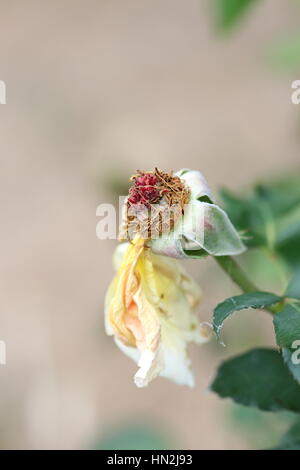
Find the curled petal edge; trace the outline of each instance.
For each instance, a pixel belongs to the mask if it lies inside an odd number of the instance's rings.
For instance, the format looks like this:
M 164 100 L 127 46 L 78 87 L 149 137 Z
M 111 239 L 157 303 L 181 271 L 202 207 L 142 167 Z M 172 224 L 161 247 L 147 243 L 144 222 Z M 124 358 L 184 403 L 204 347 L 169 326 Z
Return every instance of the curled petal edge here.
M 214 199 L 211 190 L 204 175 L 200 171 L 189 169 L 184 168 L 180 170 L 175 174 L 186 184 L 186 186 L 190 189 L 191 193 L 191 199 L 198 199 L 205 196 L 209 198 L 212 202 Z
M 246 251 L 246 248 L 228 216 L 219 206 L 205 202 L 197 201 L 191 201 L 187 207 L 186 212 L 173 231 L 166 235 L 156 238 L 151 241 L 151 247 L 153 252 L 161 255 L 169 256 L 175 258 L 197 258 L 209 254 L 215 256 L 238 255 Z

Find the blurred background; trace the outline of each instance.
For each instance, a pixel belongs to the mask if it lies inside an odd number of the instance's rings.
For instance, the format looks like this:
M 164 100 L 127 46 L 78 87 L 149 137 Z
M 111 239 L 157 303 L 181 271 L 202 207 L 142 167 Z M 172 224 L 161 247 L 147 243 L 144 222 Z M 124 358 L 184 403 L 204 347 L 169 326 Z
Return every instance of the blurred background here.
M 135 389 L 132 378 L 137 367 L 116 348 L 103 329 L 103 305 L 106 288 L 114 275 L 111 260 L 116 241 L 101 241 L 96 238 L 96 208 L 101 202 L 117 203 L 118 194 L 126 191 L 128 178 L 138 168 L 172 170 L 187 167 L 203 170 L 215 193 L 223 186 L 243 194 L 253 182 L 273 178 L 299 169 L 300 126 L 299 109 L 291 103 L 291 82 L 300 78 L 300 3 L 292 0 L 228 1 L 233 8 L 224 8 L 224 1 L 194 0 L 56 0 L 45 2 L 34 0 L 0 0 L 0 78 L 7 84 L 7 105 L 0 105 L 0 134 L 1 280 L 0 339 L 6 342 L 8 364 L 0 366 L 0 449 L 142 449 L 243 449 L 270 447 L 291 421 L 288 415 L 264 413 L 238 406 L 209 392 L 208 387 L 220 360 L 256 345 L 273 344 L 271 319 L 261 312 L 250 312 L 232 319 L 224 329 L 225 348 L 213 342 L 203 347 L 190 347 L 197 384 L 193 391 L 159 378 L 146 389 Z M 199 316 L 208 321 L 216 304 L 239 290 L 224 275 L 212 259 L 184 263 L 203 288 L 204 297 Z M 261 271 L 266 285 L 281 290 L 282 275 L 271 268 Z M 251 264 L 269 266 L 259 253 Z

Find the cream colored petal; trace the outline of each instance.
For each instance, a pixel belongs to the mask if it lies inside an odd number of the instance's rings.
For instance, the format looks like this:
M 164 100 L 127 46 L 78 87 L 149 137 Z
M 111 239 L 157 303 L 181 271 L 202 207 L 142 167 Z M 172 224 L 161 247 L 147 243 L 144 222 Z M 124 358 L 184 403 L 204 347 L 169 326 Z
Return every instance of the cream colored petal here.
M 202 206 L 201 210 L 204 210 L 204 240 L 200 233 L 200 247 L 204 249 L 208 253 L 215 256 L 238 255 L 244 252 L 246 248 L 241 240 L 240 236 L 231 222 L 226 212 L 216 205 L 212 204 L 198 202 L 195 204 Z M 191 237 L 187 236 L 192 241 L 198 241 L 194 238 L 192 233 Z
M 180 272 L 181 276 L 180 283 L 184 293 L 187 298 L 189 305 L 193 312 L 196 309 L 200 303 L 202 296 L 202 291 L 199 286 L 197 282 L 194 281 L 187 273 L 181 264 L 180 265 Z
M 160 324 L 158 316 L 155 308 L 147 299 L 141 285 L 135 295 L 134 293 L 133 299 L 136 305 L 137 309 L 137 316 L 140 324 L 140 328 L 142 332 L 143 338 L 143 348 L 147 349 L 151 351 L 155 351 L 158 349 L 160 338 Z M 135 334 L 136 338 L 138 336 Z
M 187 340 L 194 343 L 199 344 L 204 344 L 210 341 L 214 336 L 213 330 L 211 325 L 208 323 L 203 322 L 201 323 L 197 322 L 196 324 L 196 328 L 190 331 L 190 332 L 187 336 Z
M 201 296 L 201 291 L 195 282 L 191 279 L 177 260 L 154 254 L 143 246 L 143 241 L 136 240 L 131 244 L 127 244 L 119 250 L 117 263 L 120 267 L 117 275 L 109 289 L 107 296 L 107 301 L 113 313 L 110 323 L 114 324 L 115 341 L 122 351 L 138 363 L 138 370 L 135 375 L 134 381 L 138 387 L 144 387 L 157 375 L 168 378 L 179 384 L 193 386 L 194 381 L 187 352 L 187 346 L 190 341 L 200 343 L 205 342 L 210 338 L 207 330 L 201 325 L 193 312 L 199 303 Z M 127 328 L 136 340 L 131 344 L 126 338 Z M 112 330 L 108 328 L 110 335 Z
M 204 253 L 216 256 L 235 255 L 243 253 L 246 249 L 239 235 L 226 214 L 221 208 L 216 205 L 194 200 L 189 203 L 181 222 L 177 224 L 173 232 L 167 237 L 161 237 L 151 241 L 151 246 L 154 253 L 167 256 L 169 252 L 176 258 L 198 258 L 202 250 Z
M 180 169 L 176 174 L 176 176 L 179 176 L 189 188 L 191 192 L 191 199 L 197 199 L 201 197 L 206 196 L 213 201 L 213 196 L 208 184 L 204 176 L 200 171 L 188 169 Z
M 182 331 L 187 332 L 192 328 L 196 328 L 197 322 L 192 313 L 198 306 L 200 302 L 202 293 L 200 288 L 196 282 L 187 274 L 181 263 L 176 260 L 167 257 L 151 254 L 151 261 L 152 259 L 155 274 L 156 286 L 159 302 L 156 306 L 160 313 L 163 318 L 167 317 L 169 321 Z
M 191 367 L 191 362 L 187 352 L 187 344 L 189 333 L 179 329 L 167 320 L 162 323 L 162 328 L 161 332 L 162 338 L 162 348 L 164 364 L 164 368 L 160 374 L 161 376 L 169 379 L 180 385 L 186 385 L 192 387 L 194 386 L 194 379 Z
M 135 384 L 139 387 L 146 387 L 155 377 L 160 376 L 171 380 L 179 385 L 194 386 L 194 379 L 191 367 L 191 362 L 184 349 L 177 351 L 170 349 L 164 345 L 162 345 L 160 350 L 157 354 L 145 350 L 143 354 L 136 348 L 125 346 L 120 340 L 116 339 L 115 341 L 120 350 L 135 362 L 138 364 L 139 368 L 134 377 Z
M 129 347 L 123 344 L 120 340 L 116 339 L 115 341 L 120 350 L 137 363 L 139 368 L 134 377 L 135 384 L 139 387 L 144 387 L 148 385 L 153 379 L 159 375 L 162 370 L 164 366 L 163 359 L 162 355 L 160 351 L 153 352 L 148 350 L 145 350 L 141 353 L 137 348 Z
M 151 248 L 154 253 L 160 255 L 177 259 L 183 259 L 188 257 L 184 250 L 182 246 L 182 240 L 173 236 L 171 237 L 161 237 L 151 240 Z
M 109 290 L 109 303 L 107 300 L 107 307 L 106 322 L 110 324 L 113 329 L 115 334 L 121 338 L 125 342 L 129 344 L 134 344 L 135 340 L 132 333 L 126 324 L 126 313 L 128 313 L 133 297 L 139 286 L 139 281 L 135 274 L 135 269 L 140 256 L 144 249 L 144 240 L 137 238 L 134 242 L 127 247 L 121 265 Z
M 135 362 L 138 363 L 141 354 L 140 351 L 135 347 L 131 347 L 126 345 L 116 337 L 114 339 L 116 344 L 123 353 Z
M 176 259 L 165 256 L 162 256 L 151 253 L 151 258 L 153 265 L 155 271 L 160 273 L 170 279 L 177 285 L 181 280 L 181 276 L 184 271 L 182 266 L 178 260 Z
M 141 388 L 146 386 L 163 370 L 164 366 L 159 350 L 154 352 L 147 349 L 145 349 L 141 354 L 138 364 L 139 368 L 137 372 L 134 377 L 134 381 L 137 387 Z
M 175 352 L 164 347 L 163 346 L 164 367 L 159 376 L 163 377 L 173 381 L 178 385 L 186 385 L 184 386 L 194 387 L 195 383 L 194 377 L 193 373 L 191 369 L 191 362 L 188 356 L 184 353 Z
M 122 242 L 124 243 L 119 243 L 114 251 L 113 258 L 113 265 L 116 270 L 118 270 L 121 265 L 125 254 L 127 249 L 129 246 L 130 245 L 129 242 Z

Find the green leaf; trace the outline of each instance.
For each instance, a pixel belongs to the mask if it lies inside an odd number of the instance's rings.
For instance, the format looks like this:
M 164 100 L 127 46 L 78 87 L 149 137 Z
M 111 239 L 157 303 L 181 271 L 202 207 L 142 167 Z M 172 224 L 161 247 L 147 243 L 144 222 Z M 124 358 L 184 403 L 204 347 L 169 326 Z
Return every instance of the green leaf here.
M 235 227 L 245 235 L 245 243 L 250 247 L 254 247 L 267 245 L 273 248 L 275 244 L 285 256 L 290 258 L 293 265 L 295 265 L 300 257 L 300 227 L 299 223 L 300 205 L 300 176 L 297 172 L 295 175 L 289 176 L 270 182 L 256 185 L 248 195 L 241 198 L 232 194 L 226 190 L 222 190 L 221 195 L 227 212 Z
M 261 204 L 254 196 L 241 198 L 236 196 L 227 190 L 223 189 L 220 193 L 224 203 L 224 208 L 230 219 L 237 230 L 243 233 L 244 237 L 243 242 L 250 247 L 254 247 L 264 245 L 267 243 L 265 225 L 266 225 L 265 218 L 265 214 L 261 212 Z
M 300 37 L 298 33 L 296 35 L 295 33 L 290 36 L 283 39 L 272 48 L 270 56 L 272 62 L 275 66 L 285 70 L 298 72 L 300 64 Z
M 285 239 L 286 240 L 275 247 L 278 252 L 293 269 L 298 269 L 300 265 L 300 222 L 297 226 L 291 227 L 290 234 L 289 232 L 289 237 Z
M 280 442 L 279 446 L 271 450 L 300 450 L 300 419 L 297 419 L 296 421 L 288 431 L 283 437 Z
M 222 398 L 230 398 L 240 404 L 247 406 L 253 406 L 265 411 L 279 411 L 284 410 L 296 412 L 300 413 L 300 387 L 292 377 L 285 365 L 282 356 L 278 351 L 271 349 L 258 348 L 245 353 L 232 359 L 225 361 L 218 370 L 217 375 L 210 388 Z
M 288 297 L 300 300 L 300 269 L 297 269 L 293 275 L 292 279 L 290 281 L 285 293 L 285 296 Z
M 213 204 L 213 201 L 206 195 L 204 195 L 198 198 L 196 199 L 201 202 L 205 202 L 209 204 Z
M 104 434 L 96 439 L 92 446 L 93 449 L 98 450 L 142 450 L 165 449 L 171 448 L 172 446 L 162 431 L 155 428 L 147 423 L 129 423 L 123 424 L 116 428 L 106 430 Z
M 227 299 L 221 303 L 214 309 L 213 322 L 213 327 L 216 334 L 219 339 L 220 334 L 223 323 L 232 313 L 248 308 L 261 309 L 265 307 L 270 306 L 280 301 L 281 298 L 271 293 L 263 292 L 250 292 L 252 293 L 243 294 L 238 296 L 234 296 Z
M 274 217 L 278 217 L 285 214 L 300 205 L 300 176 L 297 174 L 267 183 L 262 183 L 255 186 L 255 194 L 263 201 L 267 203 Z
M 295 270 L 298 268 L 300 263 L 300 205 L 297 209 L 280 220 L 278 224 L 278 233 L 276 239 L 276 248 L 283 256 Z
M 215 0 L 214 5 L 215 9 L 215 13 L 217 26 L 221 29 L 228 29 L 232 27 L 240 18 L 255 0 Z
M 289 427 L 295 422 L 295 414 L 290 412 L 271 413 L 267 411 L 262 411 L 253 407 L 247 407 L 233 403 L 228 408 L 228 419 L 226 415 L 228 425 L 233 427 L 233 432 L 242 436 L 247 442 L 251 449 L 267 449 L 271 447 L 275 447 Z
M 191 257 L 197 259 L 202 258 L 206 256 L 208 256 L 208 254 L 204 249 L 194 250 L 187 250 L 185 249 L 183 250 L 186 256 Z
M 264 247 L 248 250 L 243 257 L 242 263 L 246 271 L 249 278 L 255 280 L 255 284 L 258 286 L 264 286 L 264 290 L 268 292 L 284 292 L 291 272 L 290 268 L 282 257 L 274 255 L 274 251 L 268 249 Z
M 273 320 L 275 331 L 277 344 L 281 347 L 290 348 L 295 340 L 300 340 L 300 308 L 295 305 L 286 305 L 283 310 L 275 314 Z
M 296 349 L 299 349 L 300 343 L 299 343 L 297 348 L 293 349 L 283 348 L 282 350 L 282 354 L 284 361 L 290 372 L 296 381 L 300 384 L 300 364 L 297 364 L 293 358 L 293 354 L 297 354 L 296 358 L 299 360 L 298 356 L 299 356 L 296 351 Z

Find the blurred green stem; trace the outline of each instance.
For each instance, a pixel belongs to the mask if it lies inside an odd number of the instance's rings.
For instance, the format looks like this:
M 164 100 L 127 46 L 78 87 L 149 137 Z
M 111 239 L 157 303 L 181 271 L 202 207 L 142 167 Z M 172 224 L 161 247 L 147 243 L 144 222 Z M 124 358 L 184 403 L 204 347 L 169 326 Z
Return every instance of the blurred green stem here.
M 235 284 L 237 284 L 244 293 L 255 292 L 261 291 L 249 280 L 247 276 L 241 268 L 233 258 L 229 256 L 218 256 L 214 258 L 219 265 L 229 276 Z M 279 303 L 271 307 L 265 308 L 265 310 L 273 314 L 277 312 L 282 309 L 284 301 Z
M 244 272 L 241 268 L 233 258 L 229 256 L 219 256 L 214 258 L 221 267 L 229 276 L 241 289 L 245 293 L 252 292 L 256 292 L 259 290 L 248 278 Z

